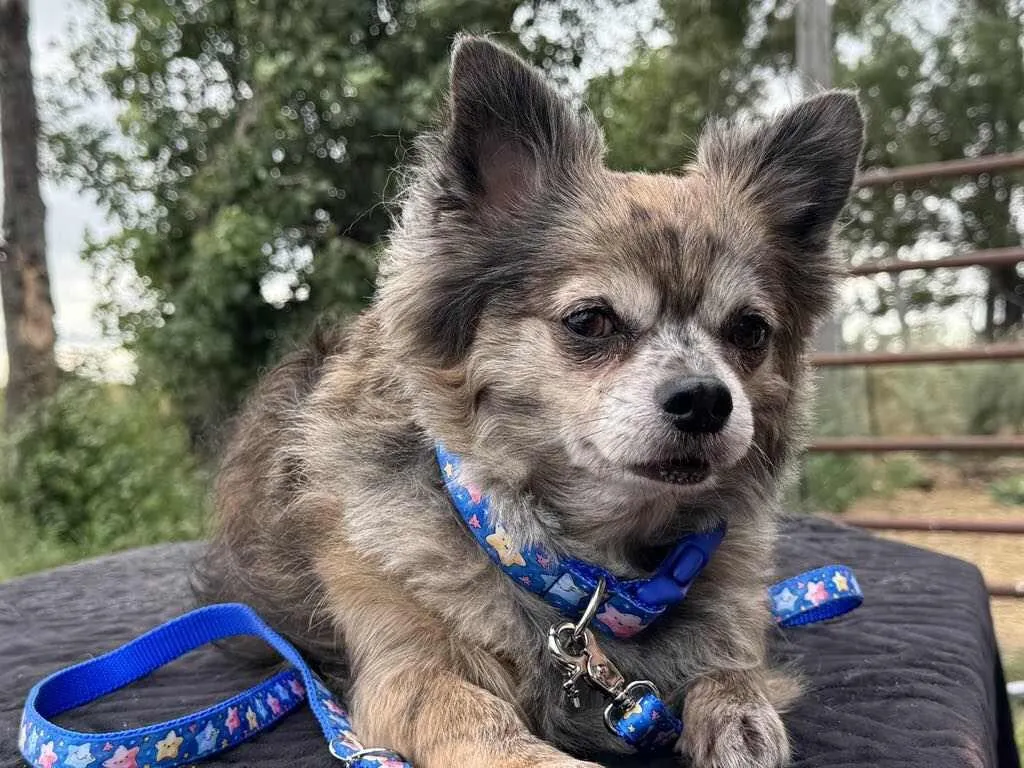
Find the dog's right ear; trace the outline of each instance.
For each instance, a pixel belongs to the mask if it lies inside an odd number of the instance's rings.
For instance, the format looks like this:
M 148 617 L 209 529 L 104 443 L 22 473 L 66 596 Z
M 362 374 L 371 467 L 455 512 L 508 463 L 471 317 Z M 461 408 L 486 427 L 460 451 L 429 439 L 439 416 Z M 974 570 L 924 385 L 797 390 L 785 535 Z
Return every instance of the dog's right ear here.
M 449 118 L 444 137 L 444 150 L 448 190 L 462 205 L 503 210 L 515 207 L 563 174 L 572 174 L 580 165 L 599 161 L 603 150 L 602 135 L 590 115 L 579 111 L 545 82 L 538 71 L 510 51 L 482 37 L 460 36 L 454 43 L 450 73 Z
M 520 216 L 523 222 L 544 218 L 555 195 L 571 198 L 577 182 L 600 164 L 603 148 L 601 133 L 588 113 L 579 110 L 547 84 L 539 71 L 511 52 L 483 38 L 461 36 L 453 46 L 447 119 L 442 131 L 424 135 L 424 156 L 409 209 L 419 219 L 403 228 L 403 236 L 379 266 L 377 302 L 385 331 L 399 356 L 435 369 L 447 369 L 463 359 L 471 344 L 481 312 L 498 292 L 510 290 L 525 275 L 520 248 L 500 244 L 493 235 L 517 229 L 501 225 Z M 455 220 L 439 223 L 445 215 L 454 215 Z

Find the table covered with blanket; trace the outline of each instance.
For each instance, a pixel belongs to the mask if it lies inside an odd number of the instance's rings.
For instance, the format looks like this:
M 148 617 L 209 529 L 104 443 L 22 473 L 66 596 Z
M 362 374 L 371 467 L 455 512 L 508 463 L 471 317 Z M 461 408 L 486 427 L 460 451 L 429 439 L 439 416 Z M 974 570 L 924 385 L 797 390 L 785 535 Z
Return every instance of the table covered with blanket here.
M 1016 768 L 1018 762 L 1004 681 L 983 580 L 975 567 L 962 561 L 890 541 L 818 518 L 794 518 L 786 523 L 780 549 L 779 578 L 832 561 L 853 566 L 866 596 L 863 607 L 831 623 L 774 632 L 774 654 L 802 670 L 810 689 L 786 719 L 794 744 L 794 765 L 803 768 L 994 766 Z M 107 651 L 191 607 L 187 573 L 202 544 L 175 544 L 139 549 L 33 575 L 0 585 L 0 768 L 23 766 L 16 749 L 18 721 L 25 694 L 36 681 L 57 669 Z M 177 661 L 140 682 L 60 718 L 60 723 L 77 730 L 119 730 L 192 712 L 253 684 L 266 675 L 207 647 Z M 309 710 L 303 708 L 266 733 L 202 764 L 299 768 L 329 765 L 332 761 Z M 674 766 L 673 760 L 593 758 L 609 766 Z

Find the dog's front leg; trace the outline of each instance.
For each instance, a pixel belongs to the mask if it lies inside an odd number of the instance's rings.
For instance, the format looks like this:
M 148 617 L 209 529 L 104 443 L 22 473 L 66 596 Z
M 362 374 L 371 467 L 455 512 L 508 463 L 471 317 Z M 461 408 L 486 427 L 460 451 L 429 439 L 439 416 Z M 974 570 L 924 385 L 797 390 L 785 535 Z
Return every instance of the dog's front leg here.
M 355 561 L 347 555 L 319 568 L 327 590 L 331 611 L 345 641 L 345 647 L 352 670 L 348 694 L 355 729 L 363 743 L 393 749 L 421 768 L 600 768 L 568 756 L 531 734 L 514 703 L 514 685 L 509 672 L 492 654 L 459 641 L 431 615 L 411 603 L 408 597 L 382 579 L 369 576 L 366 568 L 352 567 Z
M 746 670 L 713 672 L 699 677 L 690 685 L 685 698 L 683 713 L 684 729 L 679 746 L 699 768 L 778 768 L 789 763 L 790 755 L 789 740 L 779 712 L 798 694 L 798 683 L 763 666 Z

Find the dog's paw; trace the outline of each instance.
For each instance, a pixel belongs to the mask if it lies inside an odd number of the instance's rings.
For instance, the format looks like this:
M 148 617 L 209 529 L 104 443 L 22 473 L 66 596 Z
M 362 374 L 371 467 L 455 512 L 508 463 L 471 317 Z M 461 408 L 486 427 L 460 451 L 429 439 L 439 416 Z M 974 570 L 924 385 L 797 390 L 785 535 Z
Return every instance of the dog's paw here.
M 789 740 L 780 715 L 764 695 L 750 689 L 740 689 L 716 680 L 702 680 L 695 684 L 686 697 L 683 714 L 684 730 L 676 749 L 690 757 L 695 768 L 780 768 L 788 764 L 790 757 Z

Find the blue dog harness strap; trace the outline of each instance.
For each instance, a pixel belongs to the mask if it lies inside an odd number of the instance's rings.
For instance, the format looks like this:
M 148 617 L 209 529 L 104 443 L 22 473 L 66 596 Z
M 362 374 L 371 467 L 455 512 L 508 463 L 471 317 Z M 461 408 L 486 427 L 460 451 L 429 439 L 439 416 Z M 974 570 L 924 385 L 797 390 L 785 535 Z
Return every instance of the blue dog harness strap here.
M 104 655 L 54 673 L 33 687 L 25 703 L 19 734 L 19 750 L 30 765 L 40 768 L 88 768 L 96 762 L 96 768 L 172 768 L 191 764 L 232 747 L 266 729 L 307 700 L 329 744 L 330 752 L 347 768 L 412 768 L 400 755 L 386 750 L 365 748 L 355 737 L 348 714 L 288 642 L 267 626 L 248 606 L 235 603 L 203 607 L 173 620 Z M 239 635 L 254 635 L 266 641 L 292 665 L 244 692 L 195 713 L 164 722 L 120 732 L 98 733 L 75 732 L 52 723 L 52 718 L 132 683 L 180 656 L 213 641 Z
M 711 531 L 687 535 L 678 542 L 651 578 L 620 580 L 601 567 L 551 552 L 541 545 L 518 547 L 499 521 L 492 518 L 490 499 L 477 488 L 460 477 L 461 460 L 438 444 L 436 452 L 445 485 L 454 506 L 475 540 L 496 564 L 521 587 L 541 597 L 569 618 L 578 619 L 600 579 L 604 578 L 609 596 L 594 619 L 593 625 L 604 634 L 624 638 L 636 635 L 671 607 L 684 599 L 691 585 L 709 561 L 725 535 L 724 524 Z
M 678 542 L 651 578 L 621 580 L 601 567 L 548 551 L 541 545 L 520 546 L 491 513 L 490 498 L 463 476 L 460 458 L 437 443 L 436 457 L 448 495 L 467 529 L 491 560 L 521 587 L 545 600 L 575 622 L 578 634 L 591 625 L 605 634 L 625 639 L 639 633 L 672 606 L 681 602 L 724 538 L 726 531 L 724 523 L 712 531 L 689 534 Z M 598 652 L 596 646 L 586 646 L 583 655 L 575 656 L 559 643 L 559 629 L 553 626 L 554 654 L 565 674 L 564 689 L 571 702 L 578 697 L 577 681 L 583 679 L 612 699 L 605 712 L 606 726 L 636 751 L 654 751 L 675 743 L 683 731 L 682 721 L 669 710 L 649 681 L 637 681 L 627 686 L 620 676 L 615 687 L 588 674 L 587 653 Z M 786 628 L 834 618 L 856 608 L 863 599 L 853 574 L 846 566 L 834 565 L 810 571 L 772 586 L 769 591 L 771 613 L 778 624 Z M 626 693 L 638 687 L 648 692 L 632 697 Z M 608 661 L 599 666 L 608 674 Z
M 537 595 L 574 621 L 578 634 L 592 624 L 602 633 L 625 639 L 639 633 L 672 606 L 681 602 L 724 538 L 726 530 L 724 523 L 712 531 L 689 534 L 679 541 L 651 578 L 621 580 L 601 567 L 548 551 L 541 545 L 520 546 L 491 513 L 490 497 L 462 476 L 462 462 L 439 443 L 434 450 L 444 484 L 454 507 L 468 530 L 490 559 L 521 587 Z M 606 727 L 637 751 L 653 751 L 676 742 L 684 729 L 681 720 L 669 710 L 651 684 L 643 680 L 627 685 L 620 676 L 617 688 L 588 674 L 587 653 L 597 648 L 588 646 L 583 655 L 574 656 L 559 642 L 558 628 L 552 627 L 555 657 L 563 668 L 563 688 L 571 702 L 578 698 L 577 682 L 584 679 L 612 700 L 605 712 Z M 804 573 L 769 587 L 769 603 L 773 618 L 782 627 L 798 626 L 834 618 L 856 608 L 863 600 L 857 580 L 846 566 L 832 565 Z M 629 696 L 625 693 L 635 686 L 649 690 L 641 696 Z M 600 668 L 608 671 L 607 660 Z

